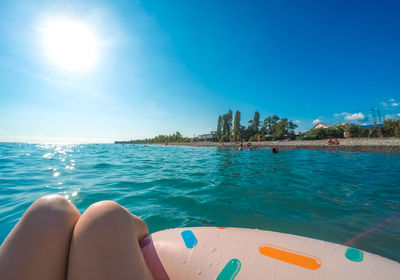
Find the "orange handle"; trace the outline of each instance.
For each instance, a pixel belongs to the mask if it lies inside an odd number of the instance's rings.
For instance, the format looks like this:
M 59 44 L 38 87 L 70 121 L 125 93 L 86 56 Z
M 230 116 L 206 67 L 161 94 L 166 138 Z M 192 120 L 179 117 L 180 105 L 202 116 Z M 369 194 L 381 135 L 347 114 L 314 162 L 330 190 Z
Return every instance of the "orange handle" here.
M 264 244 L 259 247 L 259 252 L 264 255 L 275 259 L 299 266 L 309 269 L 313 270 L 318 269 L 321 265 L 321 261 L 317 257 L 303 253 L 298 252 L 288 249 L 283 248 L 273 245 L 268 244 Z

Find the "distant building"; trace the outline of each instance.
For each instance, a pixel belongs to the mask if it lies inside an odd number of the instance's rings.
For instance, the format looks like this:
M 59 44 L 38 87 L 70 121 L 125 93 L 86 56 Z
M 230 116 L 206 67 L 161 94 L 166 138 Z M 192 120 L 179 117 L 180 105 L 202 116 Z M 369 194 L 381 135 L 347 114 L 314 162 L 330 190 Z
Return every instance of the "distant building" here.
M 306 135 L 306 132 L 296 131 L 294 137 L 294 139 L 298 139 L 304 135 Z
M 338 123 L 337 123 L 333 125 L 325 123 L 320 123 L 316 124 L 313 128 L 310 129 L 310 131 L 314 129 L 321 128 L 330 128 L 330 127 L 334 128 L 343 127 L 349 125 L 350 125 L 350 123 L 343 121 Z M 343 133 L 343 137 L 346 138 L 350 137 L 350 135 L 348 131 L 344 131 Z
M 218 141 L 218 139 L 215 131 L 211 131 L 210 133 L 199 135 L 195 138 L 198 138 L 199 141 L 209 141 L 213 142 Z
M 332 126 L 332 125 L 324 123 L 320 123 L 316 124 L 313 128 L 309 129 L 311 130 L 319 128 L 328 128 Z
M 311 130 L 319 128 L 323 128 L 336 127 L 345 126 L 350 124 L 350 123 L 343 121 L 338 123 L 337 123 L 333 125 L 325 123 L 320 123 L 316 124 L 313 128 L 309 129 Z
M 334 125 L 334 127 L 336 127 L 350 125 L 350 123 L 343 121 L 341 122 L 340 122 Z

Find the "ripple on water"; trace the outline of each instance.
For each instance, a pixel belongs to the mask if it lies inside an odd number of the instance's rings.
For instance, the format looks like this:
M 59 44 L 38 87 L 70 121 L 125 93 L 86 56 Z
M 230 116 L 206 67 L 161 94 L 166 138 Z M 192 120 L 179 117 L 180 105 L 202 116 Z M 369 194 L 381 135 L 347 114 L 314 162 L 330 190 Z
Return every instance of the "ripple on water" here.
M 56 193 L 68 197 L 82 212 L 91 204 L 101 200 L 113 200 L 121 204 L 134 213 L 144 218 L 152 232 L 172 227 L 187 226 L 232 226 L 264 229 L 297 234 L 339 243 L 343 243 L 365 232 L 370 233 L 355 242 L 353 246 L 400 261 L 398 237 L 400 233 L 399 219 L 390 219 L 400 212 L 400 193 L 397 188 L 400 177 L 400 155 L 372 154 L 320 151 L 284 151 L 275 156 L 268 150 L 238 152 L 230 149 L 128 145 L 38 145 L 1 143 L 0 151 L 0 241 L 5 237 L 30 204 L 40 196 Z

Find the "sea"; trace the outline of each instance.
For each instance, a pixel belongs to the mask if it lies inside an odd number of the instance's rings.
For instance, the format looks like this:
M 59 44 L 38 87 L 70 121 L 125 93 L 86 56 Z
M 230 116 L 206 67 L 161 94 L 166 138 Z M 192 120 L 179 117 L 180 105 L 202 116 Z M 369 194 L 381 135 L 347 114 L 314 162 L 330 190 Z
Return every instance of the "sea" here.
M 152 145 L 90 144 L 68 145 L 11 143 L 0 143 L 0 244 L 4 240 L 26 210 L 37 199 L 48 194 L 59 194 L 70 200 L 82 213 L 93 203 L 104 200 L 116 201 L 141 218 L 148 224 L 150 231 L 154 232 L 170 228 L 196 226 L 217 226 L 255 228 L 299 235 L 351 246 L 395 260 L 400 262 L 400 154 L 361 153 L 336 151 L 289 150 L 274 154 L 268 149 L 238 151 L 230 148 Z

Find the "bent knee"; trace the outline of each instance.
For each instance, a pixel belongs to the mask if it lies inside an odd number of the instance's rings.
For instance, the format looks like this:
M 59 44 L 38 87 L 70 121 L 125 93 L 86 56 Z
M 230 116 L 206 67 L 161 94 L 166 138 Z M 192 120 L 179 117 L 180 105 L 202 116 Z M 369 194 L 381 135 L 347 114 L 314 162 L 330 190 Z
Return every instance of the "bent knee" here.
M 113 201 L 101 201 L 95 203 L 88 207 L 86 211 L 85 210 L 85 215 L 89 216 L 94 219 L 110 220 L 117 219 L 122 219 L 129 218 L 130 214 L 126 209 L 119 204 Z
M 90 236 L 97 235 L 108 235 L 108 236 L 121 233 L 132 233 L 132 234 L 136 232 L 136 224 L 132 214 L 131 214 L 123 207 L 117 203 L 112 201 L 102 201 L 94 204 L 89 207 L 83 214 L 75 228 L 75 234 L 82 234 L 84 233 Z
M 80 214 L 76 207 L 69 201 L 63 197 L 59 195 L 49 195 L 40 198 L 34 202 L 28 211 L 28 215 L 32 215 L 37 220 L 39 220 L 51 225 L 53 224 L 58 226 L 63 225 L 69 226 L 76 223 L 80 216 Z
M 130 213 L 123 207 L 117 203 L 112 201 L 102 201 L 93 204 L 85 211 L 83 217 L 86 222 L 92 224 L 97 224 L 109 226 L 111 225 L 115 226 L 121 223 L 125 224 L 129 221 L 130 217 Z

